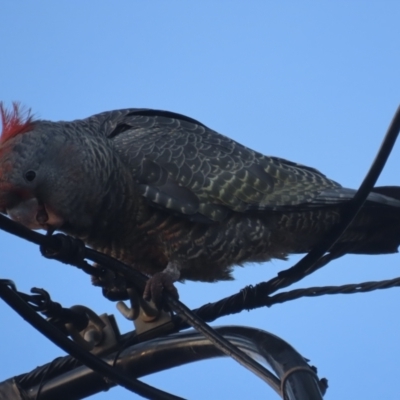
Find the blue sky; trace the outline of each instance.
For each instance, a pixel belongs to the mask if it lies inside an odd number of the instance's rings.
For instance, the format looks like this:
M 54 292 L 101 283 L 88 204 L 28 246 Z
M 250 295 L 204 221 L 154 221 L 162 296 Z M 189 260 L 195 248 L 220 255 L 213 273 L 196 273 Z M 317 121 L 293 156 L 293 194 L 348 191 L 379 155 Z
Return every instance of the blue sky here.
M 398 22 L 400 3 L 394 1 L 276 2 L 203 1 L 199 2 L 168 1 L 97 1 L 75 2 L 58 0 L 36 2 L 8 1 L 0 2 L 0 34 L 2 38 L 0 70 L 0 98 L 8 104 L 17 99 L 29 107 L 39 118 L 54 120 L 82 118 L 101 111 L 132 107 L 158 108 L 186 114 L 262 153 L 282 157 L 317 168 L 346 187 L 357 188 L 371 164 L 400 99 L 400 30 Z M 320 377 L 327 377 L 330 385 L 325 399 L 398 399 L 398 369 L 400 324 L 395 312 L 400 301 L 400 289 L 393 289 L 366 294 L 329 296 L 296 301 L 220 319 L 214 325 L 230 324 L 251 326 L 269 331 L 285 339 L 318 368 Z M 0 231 L 1 252 L 0 277 L 14 280 L 20 290 L 27 292 L 35 285 L 49 290 L 54 300 L 66 306 L 85 304 L 99 313 L 117 313 L 114 304 L 107 301 L 82 272 L 41 258 L 36 247 Z M 144 381 L 189 399 L 248 398 L 276 398 L 271 390 L 232 360 L 224 359 L 194 364 L 147 377 Z M 64 353 L 38 334 L 0 301 L 2 320 L 0 355 L 0 380 L 28 371 Z M 335 285 L 393 278 L 400 274 L 400 255 L 348 256 L 330 264 L 295 287 Z M 299 257 L 291 257 L 288 262 L 275 261 L 236 269 L 234 282 L 211 284 L 190 282 L 177 285 L 183 302 L 193 308 L 237 292 L 245 286 L 270 279 L 281 269 L 290 267 Z M 381 185 L 399 185 L 400 147 L 398 143 L 379 181 Z M 96 395 L 94 399 L 133 399 L 132 394 L 120 388 Z M 131 325 L 116 315 L 122 332 L 130 331 Z

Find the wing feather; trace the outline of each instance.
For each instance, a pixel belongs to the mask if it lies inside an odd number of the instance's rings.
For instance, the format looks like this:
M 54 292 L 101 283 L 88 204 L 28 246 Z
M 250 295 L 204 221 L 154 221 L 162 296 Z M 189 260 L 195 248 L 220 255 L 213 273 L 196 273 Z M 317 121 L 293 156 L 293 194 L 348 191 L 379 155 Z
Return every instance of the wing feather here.
M 272 210 L 304 204 L 311 205 L 315 199 L 319 206 L 323 201 L 321 193 L 328 190 L 330 195 L 341 186 L 327 178 L 317 170 L 275 157 L 269 157 L 247 148 L 228 138 L 187 117 L 172 113 L 152 110 L 126 110 L 121 112 L 118 121 L 108 125 L 108 136 L 123 160 L 130 168 L 143 196 L 156 206 L 177 213 L 196 218 L 196 216 L 214 221 L 222 220 L 230 212 L 245 212 L 257 210 Z

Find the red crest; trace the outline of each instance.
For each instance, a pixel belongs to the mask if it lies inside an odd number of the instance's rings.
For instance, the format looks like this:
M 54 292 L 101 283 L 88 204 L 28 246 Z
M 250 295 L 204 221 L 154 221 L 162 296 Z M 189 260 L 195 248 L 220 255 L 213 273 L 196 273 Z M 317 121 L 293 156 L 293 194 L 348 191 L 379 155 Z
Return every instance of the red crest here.
M 0 143 L 3 143 L 9 139 L 21 133 L 24 133 L 33 129 L 33 116 L 30 109 L 24 110 L 18 102 L 13 102 L 12 110 L 6 110 L 3 103 L 0 101 L 0 115 L 2 123 L 2 132 L 0 136 Z

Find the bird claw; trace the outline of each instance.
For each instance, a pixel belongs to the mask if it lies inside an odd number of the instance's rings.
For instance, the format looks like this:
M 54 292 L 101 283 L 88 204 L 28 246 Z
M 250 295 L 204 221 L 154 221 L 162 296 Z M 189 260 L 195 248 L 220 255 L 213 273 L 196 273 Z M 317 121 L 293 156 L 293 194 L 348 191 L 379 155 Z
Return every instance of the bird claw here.
M 93 285 L 102 288 L 103 296 L 111 301 L 115 301 L 128 300 L 129 296 L 127 291 L 126 282 L 123 278 L 119 277 L 109 270 L 106 270 L 105 274 L 93 275 L 91 276 L 91 280 Z M 98 264 L 94 264 L 93 267 L 98 268 L 102 268 Z
M 159 309 L 162 304 L 162 297 L 164 290 L 177 299 L 179 298 L 178 291 L 174 285 L 174 281 L 173 276 L 167 272 L 159 272 L 150 277 L 146 284 L 143 296 L 144 300 L 153 300 L 154 303 Z

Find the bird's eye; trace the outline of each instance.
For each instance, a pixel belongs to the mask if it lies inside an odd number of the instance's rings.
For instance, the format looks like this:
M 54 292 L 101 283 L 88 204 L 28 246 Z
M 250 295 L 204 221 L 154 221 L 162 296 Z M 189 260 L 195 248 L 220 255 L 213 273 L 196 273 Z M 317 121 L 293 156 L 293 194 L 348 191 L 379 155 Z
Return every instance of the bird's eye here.
M 34 180 L 36 176 L 36 175 L 35 171 L 31 170 L 30 170 L 26 172 L 25 175 L 24 174 L 26 180 L 30 182 Z

